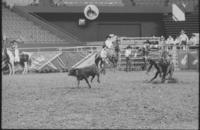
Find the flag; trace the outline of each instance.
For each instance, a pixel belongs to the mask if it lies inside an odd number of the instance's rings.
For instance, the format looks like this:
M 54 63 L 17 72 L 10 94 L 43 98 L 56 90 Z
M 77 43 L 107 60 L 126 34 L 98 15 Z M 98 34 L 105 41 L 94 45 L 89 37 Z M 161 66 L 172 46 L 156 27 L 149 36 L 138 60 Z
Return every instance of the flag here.
M 185 16 L 185 12 L 184 9 L 183 9 L 177 5 L 173 3 L 172 4 L 172 17 L 174 21 L 185 21 L 186 20 Z

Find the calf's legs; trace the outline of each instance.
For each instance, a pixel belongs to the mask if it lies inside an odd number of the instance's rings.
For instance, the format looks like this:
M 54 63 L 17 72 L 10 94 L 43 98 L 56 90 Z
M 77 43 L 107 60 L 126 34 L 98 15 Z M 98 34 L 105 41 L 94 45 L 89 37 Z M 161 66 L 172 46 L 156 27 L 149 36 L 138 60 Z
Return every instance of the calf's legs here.
M 77 79 L 77 87 L 79 88 L 80 81 L 81 80 Z
M 91 84 L 90 86 L 89 82 L 87 78 L 84 78 L 90 89 L 91 88 Z

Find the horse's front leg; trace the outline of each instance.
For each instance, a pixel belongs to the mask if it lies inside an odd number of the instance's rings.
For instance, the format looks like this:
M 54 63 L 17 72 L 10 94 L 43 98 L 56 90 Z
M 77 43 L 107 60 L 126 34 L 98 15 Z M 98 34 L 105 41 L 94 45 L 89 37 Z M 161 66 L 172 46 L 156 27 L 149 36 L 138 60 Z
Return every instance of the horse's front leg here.
M 11 68 L 12 72 L 12 75 L 16 74 L 15 73 L 15 67 L 13 62 L 11 65 L 12 70 Z
M 164 83 L 165 82 L 166 72 L 163 73 L 161 84 L 162 83 Z
M 27 70 L 28 66 L 26 61 L 24 64 L 24 67 L 23 74 L 26 74 L 27 72 Z
M 12 73 L 12 68 L 10 64 L 8 64 L 9 70 L 9 77 Z

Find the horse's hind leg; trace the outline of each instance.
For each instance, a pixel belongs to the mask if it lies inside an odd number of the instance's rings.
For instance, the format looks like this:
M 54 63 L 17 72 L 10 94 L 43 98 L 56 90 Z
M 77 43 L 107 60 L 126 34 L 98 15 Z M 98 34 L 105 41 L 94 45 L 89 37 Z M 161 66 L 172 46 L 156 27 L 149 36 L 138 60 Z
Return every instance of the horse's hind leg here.
M 155 75 L 149 82 L 150 82 L 157 78 L 157 77 L 160 72 L 158 70 Z
M 165 81 L 166 73 L 163 73 L 163 75 L 161 83 L 164 83 Z

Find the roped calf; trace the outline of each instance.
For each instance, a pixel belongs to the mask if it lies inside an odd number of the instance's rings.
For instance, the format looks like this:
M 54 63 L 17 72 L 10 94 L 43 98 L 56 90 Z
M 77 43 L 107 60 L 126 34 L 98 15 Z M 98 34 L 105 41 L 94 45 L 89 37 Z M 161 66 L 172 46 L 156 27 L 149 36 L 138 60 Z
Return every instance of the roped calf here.
M 88 80 L 89 77 L 92 76 L 91 81 L 91 83 L 96 75 L 97 77 L 97 82 L 100 83 L 99 77 L 100 75 L 99 69 L 96 65 L 92 65 L 87 67 L 81 68 L 73 68 L 70 70 L 68 75 L 70 76 L 74 76 L 77 77 L 77 83 L 78 83 L 77 85 L 79 88 L 80 80 L 83 80 L 84 79 L 88 85 L 90 89 L 91 87 L 91 86 Z

